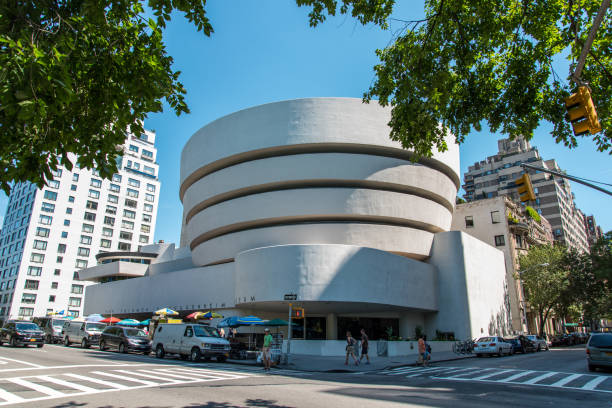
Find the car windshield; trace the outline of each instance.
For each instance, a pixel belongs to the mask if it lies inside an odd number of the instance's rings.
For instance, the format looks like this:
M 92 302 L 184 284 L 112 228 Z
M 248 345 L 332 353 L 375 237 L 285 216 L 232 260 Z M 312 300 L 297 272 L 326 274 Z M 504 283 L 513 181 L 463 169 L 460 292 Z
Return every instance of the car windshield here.
M 86 326 L 86 330 L 95 331 L 102 331 L 106 326 L 105 324 L 101 323 L 87 323 Z
M 200 337 L 220 337 L 216 329 L 210 327 L 202 326 L 194 326 L 194 328 L 195 336 Z
M 477 342 L 491 342 L 496 341 L 496 339 L 492 337 L 482 337 L 484 338 L 480 338 Z
M 36 324 L 30 323 L 17 323 L 16 326 L 16 330 L 39 330 L 39 328 Z
M 139 329 L 131 328 L 128 328 L 124 329 L 126 336 L 146 336 L 146 334 L 143 330 Z
M 600 334 L 598 335 L 592 335 L 589 343 L 589 347 L 608 348 L 612 348 L 612 334 Z
M 58 320 L 54 319 L 52 322 L 52 326 L 60 328 L 64 326 L 65 320 Z

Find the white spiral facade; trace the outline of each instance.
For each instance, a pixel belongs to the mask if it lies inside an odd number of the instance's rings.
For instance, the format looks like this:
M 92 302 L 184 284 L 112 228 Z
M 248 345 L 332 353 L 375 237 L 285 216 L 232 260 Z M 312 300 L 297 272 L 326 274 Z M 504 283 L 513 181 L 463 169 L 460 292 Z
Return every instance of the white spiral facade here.
M 449 230 L 459 179 L 459 152 L 453 138 L 449 135 L 447 152 L 435 152 L 431 159 L 418 159 L 389 138 L 390 109 L 349 98 L 309 98 L 261 105 L 225 116 L 200 129 L 187 143 L 182 153 L 180 194 L 184 208 L 182 243 L 190 246 L 194 264 L 202 266 L 233 260 L 241 252 L 256 248 L 281 245 L 335 244 L 368 247 L 419 259 L 429 257 L 434 233 Z

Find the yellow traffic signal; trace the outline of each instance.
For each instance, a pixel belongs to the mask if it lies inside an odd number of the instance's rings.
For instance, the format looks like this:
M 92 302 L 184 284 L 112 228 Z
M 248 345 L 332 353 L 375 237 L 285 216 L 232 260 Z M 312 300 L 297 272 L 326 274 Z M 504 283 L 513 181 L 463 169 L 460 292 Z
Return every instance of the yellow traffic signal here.
M 589 90 L 587 86 L 580 86 L 576 92 L 567 98 L 565 100 L 568 120 L 572 123 L 573 131 L 576 136 L 582 135 L 587 133 L 596 134 L 602 130 L 601 126 L 598 120 L 596 109 Z
M 292 318 L 295 319 L 303 319 L 304 317 L 304 308 L 301 308 L 297 307 L 292 309 Z
M 519 179 L 515 180 L 515 184 L 517 185 L 518 189 L 519 197 L 522 202 L 529 201 L 535 201 L 536 199 L 535 195 L 530 178 L 528 174 L 523 174 Z

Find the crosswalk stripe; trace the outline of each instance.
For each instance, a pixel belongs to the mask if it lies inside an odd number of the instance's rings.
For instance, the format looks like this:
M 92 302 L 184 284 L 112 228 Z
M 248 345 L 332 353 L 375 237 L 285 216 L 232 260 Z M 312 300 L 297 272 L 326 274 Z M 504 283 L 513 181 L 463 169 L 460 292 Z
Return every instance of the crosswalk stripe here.
M 0 398 L 2 398 L 7 403 L 15 403 L 19 402 L 24 401 L 24 398 L 18 396 L 12 393 L 6 391 L 2 389 L 0 389 Z
M 44 380 L 45 382 L 49 382 L 68 387 L 78 390 L 86 392 L 98 392 L 98 390 L 93 388 L 88 387 L 80 384 L 66 381 L 56 378 L 49 376 L 38 376 L 37 378 Z
M 467 368 L 463 370 L 456 370 L 450 373 L 455 373 L 456 374 L 445 377 L 446 378 L 457 378 L 465 375 L 469 375 L 490 370 L 491 369 L 483 369 L 475 367 L 471 368 Z M 444 375 L 448 375 L 449 373 L 444 373 Z M 459 373 L 460 371 L 465 371 L 460 373 Z
M 118 389 L 128 389 L 129 387 L 124 385 L 112 382 L 99 379 L 98 378 L 90 377 L 82 375 L 70 373 L 69 373 L 64 374 L 64 375 L 79 379 L 90 382 L 108 386 L 108 387 Z
M 524 371 L 503 379 L 495 380 L 498 382 L 510 382 L 521 377 L 534 373 L 534 371 L 529 371 Z
M 588 390 L 594 390 L 597 385 L 604 381 L 610 377 L 602 376 L 598 376 L 588 382 L 581 387 L 581 389 Z
M 26 380 L 22 378 L 9 378 L 8 381 L 34 390 L 41 393 L 46 394 L 50 396 L 62 396 L 66 395 L 66 394 L 45 386 Z
M 484 379 L 497 375 L 504 374 L 508 372 L 514 371 L 516 370 L 501 370 L 503 371 L 499 371 L 491 373 L 486 374 L 478 377 L 472 378 L 472 380 L 480 380 Z
M 407 367 L 409 368 L 397 369 L 392 369 L 394 370 L 390 372 L 386 375 L 400 375 L 417 370 L 421 368 L 422 367 Z
M 149 373 L 133 372 L 125 370 L 113 370 L 115 371 L 127 374 L 140 376 L 141 377 L 154 379 L 167 382 L 168 383 L 180 383 L 180 380 L 170 378 L 166 377 L 162 377 L 157 375 L 153 375 Z
M 446 373 L 443 374 L 446 375 L 453 373 L 457 373 L 463 371 L 467 371 L 475 369 L 472 367 L 468 367 L 470 368 L 457 368 L 449 370 L 448 369 Z
M 582 376 L 582 374 L 573 374 L 560 380 L 552 384 L 550 384 L 550 386 L 557 387 L 561 387 Z
M 126 376 L 124 375 L 113 374 L 111 373 L 99 371 L 93 371 L 92 374 L 100 375 L 119 379 L 121 380 L 133 382 L 145 385 L 150 385 L 154 386 L 159 384 L 154 382 L 153 382 Z
M 558 373 L 554 372 L 549 372 L 547 373 L 546 373 L 531 379 L 527 381 L 523 382 L 523 384 L 534 384 L 546 378 L 548 378 Z
M 200 372 L 193 370 L 194 371 L 189 370 L 179 369 L 172 369 L 171 372 L 180 375 L 194 375 L 199 377 L 210 378 L 229 378 L 227 379 L 236 378 L 240 378 L 237 376 L 232 374 L 222 373 L 215 373 L 213 374 L 209 372 L 205 371 Z M 166 373 L 165 369 L 163 373 Z M 245 375 L 250 375 L 249 373 Z M 166 370 L 169 371 L 171 370 Z
M 410 373 L 410 375 L 405 376 L 407 377 L 416 377 L 424 373 L 426 373 L 434 371 L 439 371 L 439 367 L 433 367 L 435 368 L 424 369 L 416 371 L 416 373 Z
M 167 371 L 160 372 L 160 370 L 150 370 L 147 372 L 153 372 L 153 373 L 162 375 L 167 376 L 171 378 L 175 378 L 183 380 L 194 380 L 194 376 L 189 376 L 186 374 L 182 374 L 178 373 L 174 374 L 166 372 Z M 208 378 L 222 378 L 224 377 L 214 376 L 210 375 L 212 376 L 208 376 Z
M 188 372 L 189 374 L 198 373 L 208 375 L 216 376 L 220 375 L 224 376 L 228 376 L 228 378 L 235 378 L 238 376 L 240 377 L 252 375 L 254 374 L 252 372 L 248 372 L 224 371 L 222 372 L 203 369 L 186 369 L 177 367 L 172 369 L 174 371 Z M 260 370 L 256 372 L 261 372 Z

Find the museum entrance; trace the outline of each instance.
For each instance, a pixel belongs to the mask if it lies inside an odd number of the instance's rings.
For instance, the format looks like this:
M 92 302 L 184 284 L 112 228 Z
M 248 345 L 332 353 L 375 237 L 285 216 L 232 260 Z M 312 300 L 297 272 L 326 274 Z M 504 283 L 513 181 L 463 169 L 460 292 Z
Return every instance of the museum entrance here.
M 361 337 L 360 331 L 363 327 L 370 340 L 389 340 L 389 331 L 391 336 L 399 336 L 399 318 L 371 318 L 349 317 L 337 317 L 338 339 L 341 340 L 346 338 L 346 332 L 350 331 L 353 337 L 357 339 Z

